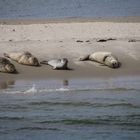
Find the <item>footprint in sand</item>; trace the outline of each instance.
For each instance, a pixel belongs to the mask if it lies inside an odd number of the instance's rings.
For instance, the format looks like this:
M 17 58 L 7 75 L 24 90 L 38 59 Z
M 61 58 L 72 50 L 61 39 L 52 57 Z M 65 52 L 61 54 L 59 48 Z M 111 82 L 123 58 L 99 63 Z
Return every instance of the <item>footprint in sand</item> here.
M 107 38 L 109 39 L 98 39 L 97 42 L 104 42 L 116 40 L 117 39 L 111 38 Z
M 133 39 L 129 39 L 131 40 L 128 40 L 128 42 L 136 42 L 140 41 L 140 40 Z
M 75 41 L 77 42 L 82 43 L 85 41 L 79 40 Z

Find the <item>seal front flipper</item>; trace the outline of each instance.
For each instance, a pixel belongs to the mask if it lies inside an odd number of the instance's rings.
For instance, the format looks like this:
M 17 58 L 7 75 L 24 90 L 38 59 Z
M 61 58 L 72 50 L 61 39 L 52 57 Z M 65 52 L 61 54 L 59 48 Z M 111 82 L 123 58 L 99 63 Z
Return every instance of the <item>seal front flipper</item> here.
M 6 53 L 2 54 L 6 57 L 10 58 L 8 54 Z
M 52 68 L 53 70 L 57 70 L 59 69 L 55 66 L 53 66 Z

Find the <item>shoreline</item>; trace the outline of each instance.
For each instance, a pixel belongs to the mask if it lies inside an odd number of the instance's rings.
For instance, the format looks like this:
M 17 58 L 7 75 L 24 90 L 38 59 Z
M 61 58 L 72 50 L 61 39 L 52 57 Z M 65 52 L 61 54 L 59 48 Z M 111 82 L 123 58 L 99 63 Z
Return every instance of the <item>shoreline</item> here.
M 121 67 L 117 69 L 113 69 L 106 66 L 101 66 L 100 64 L 88 61 L 86 62 L 80 62 L 79 64 L 78 60 L 75 65 L 74 60 L 71 59 L 71 61 L 68 66 L 73 69 L 71 70 L 53 70 L 50 66 L 46 65 L 42 65 L 39 67 L 35 67 L 22 65 L 12 61 L 12 62 L 15 66 L 17 69 L 19 73 L 15 74 L 0 73 L 0 81 L 15 80 L 15 81 L 20 80 L 59 80 L 82 79 L 106 79 L 117 78 L 136 77 L 140 77 L 140 68 L 136 66 L 139 64 L 133 62 L 130 64 L 127 63 L 126 60 L 122 60 L 122 65 Z M 128 59 L 128 62 L 132 60 Z
M 105 17 L 89 18 L 77 18 L 71 17 L 73 18 L 68 18 L 52 19 L 33 19 L 35 18 L 31 19 L 0 19 L 0 25 L 22 25 L 37 24 L 41 24 L 62 23 L 77 23 L 92 22 L 107 22 L 122 23 L 139 23 L 140 21 L 140 16 L 127 16 L 123 17 Z
M 101 77 L 105 78 L 112 77 L 125 76 L 140 75 L 140 68 L 139 64 L 140 60 L 140 22 L 134 22 L 135 16 L 128 22 L 112 22 L 106 21 L 102 22 L 98 21 L 76 21 L 72 19 L 71 22 L 62 21 L 57 23 L 44 21 L 44 23 L 40 21 L 36 22 L 37 21 L 13 21 L 2 24 L 0 21 L 0 30 L 1 34 L 0 39 L 0 56 L 3 56 L 3 52 L 11 52 L 15 51 L 19 52 L 24 51 L 29 51 L 39 59 L 39 61 L 65 57 L 69 59 L 69 67 L 74 70 L 68 71 L 52 70 L 51 67 L 44 65 L 41 67 L 33 67 L 21 65 L 16 63 L 12 61 L 15 65 L 19 73 L 20 74 L 10 74 L 0 73 L 0 79 L 59 79 L 82 78 L 95 78 Z M 116 69 L 112 69 L 104 66 L 97 65 L 92 62 L 78 62 L 77 59 L 81 56 L 91 53 L 96 51 L 109 51 L 116 55 L 122 64 L 120 68 Z M 97 42 L 98 39 L 107 39 L 110 38 L 115 39 L 110 41 L 102 42 Z

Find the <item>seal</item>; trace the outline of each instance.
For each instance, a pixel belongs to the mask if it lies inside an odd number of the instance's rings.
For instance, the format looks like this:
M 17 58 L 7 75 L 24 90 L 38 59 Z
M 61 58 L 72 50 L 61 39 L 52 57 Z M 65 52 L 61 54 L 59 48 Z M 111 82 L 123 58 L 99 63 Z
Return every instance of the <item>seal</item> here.
M 66 58 L 63 58 L 59 59 L 54 59 L 47 61 L 42 61 L 39 63 L 48 65 L 52 66 L 53 70 L 67 70 L 68 69 L 67 64 L 68 66 L 68 59 Z
M 111 68 L 119 68 L 120 67 L 120 63 L 116 57 L 110 52 L 97 52 L 87 55 L 84 56 L 79 59 L 81 61 L 89 60 L 97 62 L 105 65 Z
M 4 56 L 10 58 L 10 59 L 15 61 L 19 63 L 20 64 L 32 66 L 39 66 L 39 62 L 37 58 L 33 56 L 30 52 L 14 52 L 10 53 L 4 53 Z
M 17 72 L 15 66 L 7 59 L 3 57 L 0 57 L 0 72 L 9 73 L 16 73 Z

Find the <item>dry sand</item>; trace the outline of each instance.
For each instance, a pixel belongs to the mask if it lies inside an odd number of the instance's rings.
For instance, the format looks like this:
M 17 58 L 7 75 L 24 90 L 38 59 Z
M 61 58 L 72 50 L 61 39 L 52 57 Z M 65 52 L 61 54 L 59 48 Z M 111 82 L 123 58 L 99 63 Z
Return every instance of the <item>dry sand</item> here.
M 69 67 L 73 69 L 68 71 L 52 70 L 48 65 L 43 65 L 40 67 L 35 67 L 20 65 L 13 61 L 19 73 L 17 74 L 10 74 L 0 73 L 0 79 L 16 79 L 45 78 L 60 78 L 65 79 L 69 78 L 91 77 L 89 78 L 100 77 L 125 76 L 140 75 L 140 22 L 136 22 L 124 20 L 124 22 L 114 21 L 116 22 L 106 21 L 103 22 L 99 21 L 88 21 L 84 22 L 80 21 L 73 22 L 54 22 L 32 21 L 25 22 L 13 21 L 0 21 L 0 56 L 3 56 L 3 52 L 24 51 L 28 51 L 35 55 L 39 60 L 48 60 L 52 58 L 58 58 L 67 57 L 69 60 Z M 115 54 L 118 58 L 122 65 L 119 69 L 113 69 L 90 62 L 82 62 L 76 61 L 80 56 L 91 53 L 96 51 L 110 51 Z M 97 42 L 98 39 L 107 39 L 109 38 L 116 39 L 103 42 Z

